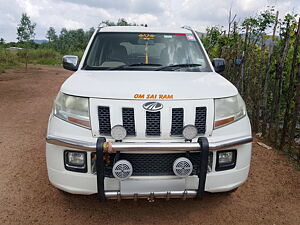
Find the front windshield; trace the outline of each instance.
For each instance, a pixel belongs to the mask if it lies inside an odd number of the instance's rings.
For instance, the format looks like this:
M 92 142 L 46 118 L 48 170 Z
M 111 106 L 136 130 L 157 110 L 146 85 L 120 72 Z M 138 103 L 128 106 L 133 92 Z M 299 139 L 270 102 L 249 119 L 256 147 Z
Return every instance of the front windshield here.
M 88 70 L 105 70 L 109 69 L 126 70 L 158 70 L 161 68 L 168 68 L 165 70 L 178 70 L 178 69 L 186 71 L 207 72 L 211 71 L 205 56 L 200 45 L 193 34 L 176 33 L 131 33 L 103 32 L 97 34 L 90 48 L 84 63 L 83 69 Z

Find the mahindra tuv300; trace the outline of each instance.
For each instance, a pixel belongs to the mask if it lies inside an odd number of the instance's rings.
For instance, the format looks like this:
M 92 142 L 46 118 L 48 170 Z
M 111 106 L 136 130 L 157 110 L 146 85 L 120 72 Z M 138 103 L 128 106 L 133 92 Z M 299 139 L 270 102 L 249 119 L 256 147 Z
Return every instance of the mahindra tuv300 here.
M 235 87 L 218 73 L 225 69 L 224 59 L 215 59 L 211 62 L 197 34 L 191 28 L 167 29 L 138 26 L 120 27 L 100 27 L 93 35 L 79 64 L 77 56 L 64 56 L 63 67 L 76 72 L 64 82 L 55 100 L 48 126 L 46 152 L 48 175 L 51 183 L 61 190 L 75 194 L 97 194 L 99 200 L 113 199 L 164 198 L 202 198 L 204 192 L 227 192 L 235 189 L 247 180 L 250 165 L 252 142 L 251 129 L 244 102 Z

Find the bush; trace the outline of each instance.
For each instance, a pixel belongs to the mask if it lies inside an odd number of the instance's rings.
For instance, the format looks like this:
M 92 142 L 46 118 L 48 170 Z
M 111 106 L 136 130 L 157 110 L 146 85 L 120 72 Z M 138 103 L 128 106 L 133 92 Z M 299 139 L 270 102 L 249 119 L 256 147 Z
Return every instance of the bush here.
M 17 55 L 17 52 L 13 50 L 1 49 L 0 50 L 0 73 L 3 73 L 5 70 L 6 69 L 14 67 L 19 65 L 19 59 Z
M 79 59 L 80 61 L 82 57 L 84 52 L 83 50 L 78 50 L 76 51 L 68 52 L 68 55 L 74 55 L 79 57 Z

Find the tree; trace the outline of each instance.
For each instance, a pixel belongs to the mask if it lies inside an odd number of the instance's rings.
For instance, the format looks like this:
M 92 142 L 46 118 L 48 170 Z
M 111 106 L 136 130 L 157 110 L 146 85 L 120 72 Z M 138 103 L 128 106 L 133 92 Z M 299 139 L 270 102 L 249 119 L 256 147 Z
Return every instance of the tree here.
M 233 24 L 235 20 L 237 15 L 235 14 L 232 19 L 232 4 L 229 11 L 228 20 L 228 37 L 230 37 L 231 29 L 232 22 Z
M 49 27 L 49 30 L 47 31 L 46 38 L 47 38 L 49 42 L 53 42 L 53 41 L 57 40 L 58 36 L 57 37 L 56 32 L 54 28 L 53 27 Z
M 19 42 L 27 42 L 34 39 L 35 35 L 35 30 L 36 24 L 31 22 L 30 17 L 25 13 L 23 13 L 21 18 L 20 23 L 17 27 L 17 38 Z
M 5 40 L 2 38 L 0 38 L 0 45 L 4 45 L 5 44 Z
M 127 22 L 125 18 L 119 18 L 117 22 L 118 23 L 112 22 L 114 21 L 106 20 L 101 22 L 100 25 L 103 24 L 107 25 L 108 26 L 135 26 L 138 24 L 134 23 Z
M 298 67 L 297 66 L 298 57 L 299 51 L 298 51 L 300 43 L 300 18 L 299 18 L 297 30 L 295 33 L 295 40 L 294 44 L 293 55 L 289 77 L 289 84 L 287 92 L 287 100 L 285 109 L 284 120 L 283 129 L 282 129 L 280 145 L 280 150 L 284 150 L 284 146 L 286 142 L 286 138 L 289 127 L 290 122 L 290 118 L 291 112 L 294 106 L 293 105 L 293 100 L 295 96 L 296 86 L 295 82 L 297 75 L 296 71 Z M 296 121 L 295 126 L 297 123 Z
M 30 17 L 25 13 L 23 13 L 21 18 L 20 23 L 17 27 L 17 38 L 19 42 L 24 43 L 25 49 L 25 62 L 26 68 L 27 70 L 28 60 L 28 48 L 30 43 L 28 42 L 33 41 L 33 40 L 35 36 L 35 30 L 36 24 L 31 22 Z

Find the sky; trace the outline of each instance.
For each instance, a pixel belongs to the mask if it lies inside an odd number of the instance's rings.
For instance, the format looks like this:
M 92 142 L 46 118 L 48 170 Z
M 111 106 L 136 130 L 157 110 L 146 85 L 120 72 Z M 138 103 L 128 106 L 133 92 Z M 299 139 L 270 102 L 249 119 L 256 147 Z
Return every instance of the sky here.
M 275 6 L 280 13 L 281 17 L 288 12 L 300 14 L 300 0 L 0 0 L 0 37 L 4 38 L 6 42 L 12 41 L 16 41 L 16 28 L 19 23 L 22 13 L 26 13 L 30 16 L 31 20 L 37 24 L 36 31 L 36 39 L 45 39 L 46 33 L 50 26 L 54 27 L 58 33 L 62 28 L 73 29 L 82 28 L 86 30 L 92 27 L 97 27 L 101 21 L 106 20 L 116 21 L 120 18 L 124 18 L 128 21 L 140 24 L 148 24 L 148 26 L 173 27 L 180 27 L 185 25 L 189 25 L 199 31 L 204 32 L 207 26 L 224 26 L 225 30 L 228 25 L 228 13 L 230 8 L 232 8 L 232 13 L 237 15 L 236 20 L 241 21 L 247 17 L 256 15 L 261 11 L 265 10 L 267 6 Z

